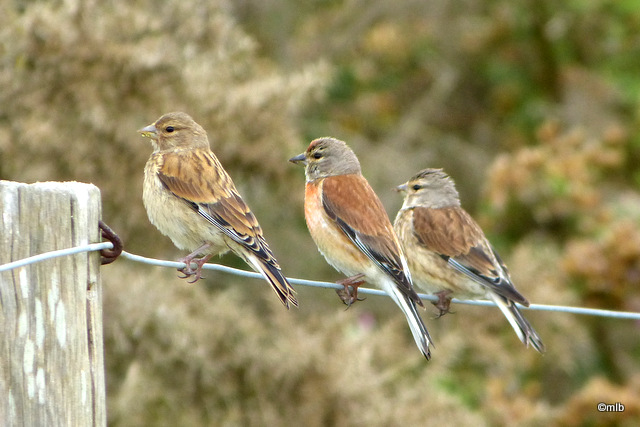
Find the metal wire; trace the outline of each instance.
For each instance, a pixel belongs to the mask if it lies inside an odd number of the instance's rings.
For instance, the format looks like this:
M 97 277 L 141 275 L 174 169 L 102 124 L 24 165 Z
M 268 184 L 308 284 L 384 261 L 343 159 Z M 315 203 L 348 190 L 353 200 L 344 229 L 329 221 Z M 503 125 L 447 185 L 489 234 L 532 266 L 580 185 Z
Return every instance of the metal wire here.
M 0 265 L 0 272 L 9 270 L 50 259 L 58 257 L 72 255 L 84 252 L 97 251 L 104 249 L 112 249 L 114 245 L 110 242 L 104 242 L 100 243 L 96 243 L 65 249 L 57 250 L 43 253 L 5 264 Z
M 591 308 L 540 304 L 532 304 L 528 307 L 518 305 L 522 309 L 577 314 L 619 319 L 627 319 L 640 320 L 640 313 L 609 310 Z M 113 244 L 109 242 L 103 242 L 48 252 L 5 264 L 0 265 L 0 272 L 21 267 L 53 258 L 87 252 L 113 248 Z M 185 264 L 180 262 L 161 260 L 140 256 L 123 251 L 121 256 L 132 261 L 161 267 L 182 268 Z M 252 272 L 216 264 L 207 263 L 202 268 L 243 277 L 258 279 L 264 279 L 259 273 Z M 293 278 L 288 278 L 289 282 L 294 285 L 308 286 L 335 289 L 343 289 L 343 286 L 335 283 Z M 454 298 L 452 303 L 480 306 L 496 306 L 495 302 L 482 300 L 461 300 Z M 388 296 L 385 292 L 380 290 L 360 287 L 357 293 L 382 296 Z M 418 294 L 423 300 L 436 301 L 437 297 L 425 294 Z

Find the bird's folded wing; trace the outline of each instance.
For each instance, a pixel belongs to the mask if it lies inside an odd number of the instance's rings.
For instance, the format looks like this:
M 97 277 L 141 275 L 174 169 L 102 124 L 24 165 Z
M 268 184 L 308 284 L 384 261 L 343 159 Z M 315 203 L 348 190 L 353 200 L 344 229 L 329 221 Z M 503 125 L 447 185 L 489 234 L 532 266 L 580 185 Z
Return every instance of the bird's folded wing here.
M 422 302 L 414 290 L 403 263 L 399 244 L 385 210 L 378 198 L 365 179 L 359 175 L 339 175 L 325 178 L 322 185 L 322 203 L 328 217 L 333 220 L 356 246 L 384 271 L 392 277 L 402 292 L 418 304 L 422 306 Z
M 262 234 L 262 231 L 255 217 L 238 193 L 231 179 L 214 155 L 208 150 L 188 150 L 190 151 L 168 153 L 164 154 L 158 173 L 159 178 L 169 191 L 183 199 L 197 212 L 205 219 L 223 232 L 234 241 L 252 250 L 261 258 L 276 266 L 278 265 Z
M 435 209 L 419 207 L 413 208 L 413 220 L 414 232 L 418 240 L 426 249 L 436 253 L 446 260 L 452 267 L 466 275 L 478 283 L 491 289 L 500 295 L 527 306 L 529 302 L 516 290 L 510 280 L 507 270 L 487 240 L 479 226 L 467 212 L 459 206 L 453 207 Z

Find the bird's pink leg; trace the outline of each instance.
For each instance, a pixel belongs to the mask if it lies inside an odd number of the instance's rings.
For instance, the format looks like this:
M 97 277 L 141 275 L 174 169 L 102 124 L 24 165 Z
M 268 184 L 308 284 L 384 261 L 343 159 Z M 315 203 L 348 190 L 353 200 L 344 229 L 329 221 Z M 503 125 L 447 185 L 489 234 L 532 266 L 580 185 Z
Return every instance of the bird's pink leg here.
M 360 274 L 355 275 L 335 282 L 340 285 L 344 286 L 344 289 L 336 290 L 336 292 L 342 301 L 349 307 L 357 301 L 364 300 L 357 297 L 357 293 L 358 287 L 365 283 L 364 274 Z M 352 294 L 352 292 L 350 288 L 354 289 Z
M 187 282 L 194 283 L 201 278 L 202 268 L 206 261 L 213 255 L 207 255 L 197 258 L 197 254 L 198 255 L 210 247 L 210 243 L 206 243 L 185 257 L 178 260 L 180 262 L 184 262 L 186 266 L 177 270 L 185 275 L 183 276 L 178 276 L 181 278 L 186 278 L 195 275 L 194 279 Z M 194 263 L 198 266 L 195 270 L 191 267 L 191 263 Z
M 449 295 L 454 291 L 448 290 L 444 290 L 434 294 L 438 297 L 438 301 L 432 302 L 435 307 L 439 309 L 439 315 L 435 318 L 439 318 L 448 313 L 454 313 L 450 311 L 450 305 L 452 297 Z

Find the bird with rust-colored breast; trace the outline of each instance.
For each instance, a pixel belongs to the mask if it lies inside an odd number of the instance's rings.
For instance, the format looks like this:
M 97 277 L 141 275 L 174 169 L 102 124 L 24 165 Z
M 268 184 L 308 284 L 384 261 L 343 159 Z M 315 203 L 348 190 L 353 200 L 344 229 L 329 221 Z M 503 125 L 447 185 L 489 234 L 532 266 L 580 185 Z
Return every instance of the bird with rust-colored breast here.
M 366 282 L 383 289 L 401 309 L 407 320 L 417 346 L 425 357 L 429 360 L 431 339 L 416 307 L 423 304 L 413 288 L 410 275 L 403 252 L 384 207 L 362 174 L 359 162 L 353 151 L 342 141 L 332 138 L 322 138 L 312 141 L 305 152 L 292 158 L 291 162 L 304 165 L 306 178 L 304 209 L 308 229 L 320 252 L 333 267 L 348 277 L 340 282 L 345 288 L 344 301 L 349 304 L 357 299 L 357 286 Z
M 193 283 L 201 278 L 202 267 L 210 257 L 232 251 L 266 279 L 287 309 L 290 304 L 297 305 L 294 290 L 282 273 L 279 265 L 265 239 L 258 221 L 238 192 L 233 182 L 211 149 L 206 131 L 186 113 L 175 112 L 164 115 L 152 124 L 139 130 L 142 135 L 151 139 L 154 150 L 145 167 L 143 191 L 143 201 L 150 221 L 180 249 L 192 252 L 180 260 L 187 265 L 180 270 L 186 277 L 194 276 Z
M 449 312 L 449 305 L 453 297 L 470 299 L 487 298 L 495 302 L 509 322 L 524 345 L 530 344 L 541 353 L 545 350 L 544 344 L 534 329 L 517 307 L 517 303 L 528 307 L 529 301 L 517 291 L 512 282 L 507 268 L 485 236 L 479 225 L 461 206 L 458 192 L 452 179 L 441 169 L 424 169 L 396 189 L 405 193 L 403 205 L 395 219 L 394 228 L 404 248 L 416 287 L 439 297 L 435 304 L 441 316 Z

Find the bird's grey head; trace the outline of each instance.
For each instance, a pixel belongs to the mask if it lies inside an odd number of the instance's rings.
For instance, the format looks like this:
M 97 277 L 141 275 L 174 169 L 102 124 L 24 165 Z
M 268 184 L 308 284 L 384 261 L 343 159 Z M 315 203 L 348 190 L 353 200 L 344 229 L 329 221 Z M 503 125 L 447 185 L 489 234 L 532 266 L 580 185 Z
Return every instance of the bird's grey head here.
M 315 181 L 314 180 L 331 176 L 354 174 L 360 174 L 361 170 L 359 162 L 355 154 L 345 142 L 331 137 L 324 137 L 313 140 L 306 151 L 290 159 L 291 162 L 305 165 L 305 171 L 307 182 Z
M 405 193 L 405 198 L 403 208 L 409 208 L 418 206 L 432 208 L 439 208 L 455 206 L 460 206 L 459 194 L 452 179 L 441 169 L 428 168 L 421 171 L 412 177 L 405 183 L 397 187 L 397 190 Z

